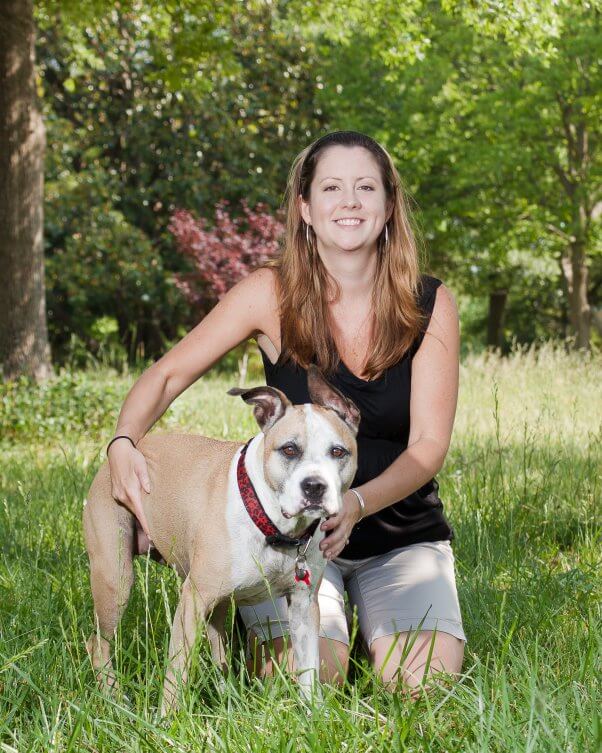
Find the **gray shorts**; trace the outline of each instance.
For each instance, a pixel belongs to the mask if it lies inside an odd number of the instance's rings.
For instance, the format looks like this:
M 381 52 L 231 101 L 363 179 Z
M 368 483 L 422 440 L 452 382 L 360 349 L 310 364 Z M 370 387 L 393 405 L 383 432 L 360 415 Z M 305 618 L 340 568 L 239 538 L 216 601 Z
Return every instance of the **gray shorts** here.
M 455 581 L 454 556 L 449 540 L 414 544 L 393 550 L 385 554 L 358 560 L 338 558 L 328 562 L 318 594 L 320 610 L 320 635 L 349 645 L 350 609 L 356 608 L 360 633 L 367 648 L 379 637 L 422 629 L 448 633 L 465 641 Z M 286 597 L 279 597 L 251 606 L 240 607 L 239 611 L 248 631 L 252 630 L 262 642 L 289 634 Z M 348 594 L 350 608 L 346 610 L 344 598 L 345 589 Z

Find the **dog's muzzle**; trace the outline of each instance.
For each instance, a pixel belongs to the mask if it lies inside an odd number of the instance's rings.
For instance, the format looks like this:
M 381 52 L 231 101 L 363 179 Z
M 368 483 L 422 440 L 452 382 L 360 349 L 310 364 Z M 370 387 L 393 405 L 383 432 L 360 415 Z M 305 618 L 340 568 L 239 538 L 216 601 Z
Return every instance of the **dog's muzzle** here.
M 300 482 L 301 489 L 306 500 L 311 504 L 316 504 L 321 501 L 327 488 L 327 484 L 323 480 L 318 477 L 309 477 Z

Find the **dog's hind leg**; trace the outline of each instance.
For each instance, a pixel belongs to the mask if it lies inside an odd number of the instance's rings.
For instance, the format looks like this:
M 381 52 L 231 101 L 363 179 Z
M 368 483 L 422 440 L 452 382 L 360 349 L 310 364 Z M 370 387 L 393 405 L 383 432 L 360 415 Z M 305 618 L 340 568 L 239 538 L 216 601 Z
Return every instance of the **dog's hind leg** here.
M 84 512 L 84 535 L 90 561 L 90 579 L 95 611 L 96 629 L 87 641 L 86 647 L 98 680 L 103 688 L 109 690 L 115 686 L 116 682 L 110 656 L 110 643 L 129 598 L 134 578 L 133 566 L 134 518 L 113 500 L 109 502 L 96 498 L 87 503 Z

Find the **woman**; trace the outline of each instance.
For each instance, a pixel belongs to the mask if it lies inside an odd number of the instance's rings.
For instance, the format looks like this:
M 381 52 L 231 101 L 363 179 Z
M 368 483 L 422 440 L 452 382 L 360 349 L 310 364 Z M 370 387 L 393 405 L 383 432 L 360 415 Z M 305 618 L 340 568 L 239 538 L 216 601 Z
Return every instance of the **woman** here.
M 262 352 L 267 383 L 282 390 L 295 403 L 309 402 L 305 369 L 314 360 L 329 380 L 356 403 L 362 415 L 358 436 L 358 470 L 351 489 L 345 494 L 342 512 L 321 524 L 327 534 L 321 546 L 328 563 L 319 594 L 321 679 L 340 681 L 347 670 L 349 638 L 343 595 L 345 588 L 358 614 L 359 628 L 371 661 L 388 687 L 396 687 L 399 680 L 412 689 L 421 683 L 426 671 L 460 672 L 465 641 L 456 591 L 450 526 L 444 516 L 435 475 L 442 467 L 450 442 L 458 391 L 459 325 L 454 298 L 438 279 L 419 275 L 417 251 L 399 175 L 386 151 L 374 140 L 358 132 L 343 131 L 324 135 L 297 156 L 287 186 L 287 234 L 283 254 L 233 287 L 195 329 L 140 377 L 125 400 L 115 434 L 129 436 L 136 445 L 177 396 L 234 346 L 254 335 Z M 241 609 L 241 615 L 250 632 L 255 672 L 271 673 L 273 657 L 294 664 L 286 643 L 286 610 L 281 599 Z M 147 529 L 140 503 L 141 488 L 150 491 L 145 459 L 128 440 L 112 443 L 109 455 L 114 497 L 132 510 Z

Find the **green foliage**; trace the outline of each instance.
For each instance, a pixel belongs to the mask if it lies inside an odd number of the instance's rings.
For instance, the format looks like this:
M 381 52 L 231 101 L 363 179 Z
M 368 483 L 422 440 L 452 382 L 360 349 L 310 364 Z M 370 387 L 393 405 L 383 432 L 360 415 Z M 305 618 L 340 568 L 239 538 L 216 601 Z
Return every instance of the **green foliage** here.
M 372 134 L 389 149 L 414 199 L 428 247 L 431 270 L 458 291 L 486 300 L 492 289 L 507 288 L 511 302 L 506 319 L 510 337 L 532 341 L 544 330 L 565 334 L 567 303 L 559 262 L 573 236 L 583 241 L 590 266 L 590 301 L 599 307 L 602 288 L 602 238 L 599 187 L 602 177 L 599 146 L 600 100 L 600 6 L 598 2 L 446 2 L 374 3 L 288 0 L 215 5 L 199 0 L 163 5 L 128 2 L 110 6 L 98 0 L 80 4 L 47 2 L 36 7 L 40 29 L 38 56 L 49 140 L 46 221 L 48 256 L 65 251 L 65 239 L 83 231 L 73 219 L 87 223 L 90 205 L 100 202 L 115 224 L 127 223 L 126 250 L 143 232 L 167 277 L 184 270 L 165 229 L 176 207 L 207 216 L 218 200 L 264 202 L 274 210 L 280 203 L 292 158 L 318 134 L 337 128 L 354 128 Z M 133 336 L 120 320 L 120 336 L 126 343 L 134 336 L 148 354 L 159 352 L 158 343 L 193 325 L 197 317 L 168 295 L 155 327 L 142 326 Z M 527 308 L 542 279 L 552 289 L 528 328 Z M 51 327 L 54 349 L 61 353 L 65 330 L 84 331 L 71 314 L 59 329 Z M 588 152 L 577 147 L 585 133 Z M 132 325 L 138 312 L 132 309 L 127 318 Z
M 63 248 L 55 248 L 52 254 L 47 256 L 46 271 L 49 287 L 47 300 L 49 325 L 56 346 L 64 349 L 71 336 L 76 335 L 94 352 L 103 340 L 97 322 L 108 313 L 118 322 L 118 331 L 125 345 L 141 341 L 146 344 L 148 355 L 159 354 L 165 346 L 164 334 L 173 312 L 182 307 L 179 294 L 172 280 L 163 267 L 162 260 L 142 231 L 128 223 L 122 214 L 109 206 L 93 205 L 77 221 L 78 229 L 65 238 Z
M 343 127 L 348 123 L 379 138 L 393 155 L 403 177 L 421 209 L 432 270 L 458 290 L 485 298 L 493 290 L 504 288 L 518 304 L 507 311 L 507 325 L 513 337 L 537 339 L 542 328 L 562 334 L 566 325 L 566 300 L 559 262 L 572 238 L 582 239 L 590 262 L 591 302 L 599 302 L 602 259 L 599 186 L 602 180 L 602 164 L 598 145 L 602 88 L 600 61 L 593 51 L 599 49 L 602 37 L 599 2 L 509 2 L 428 2 L 390 7 L 389 3 L 373 3 L 363 9 L 356 4 L 321 3 L 319 10 L 306 9 L 311 19 L 320 18 L 319 31 L 338 43 L 324 50 L 328 63 L 322 84 L 325 113 Z M 530 296 L 542 281 L 554 289 L 543 308 L 532 310 Z M 391 27 L 407 38 L 401 50 Z M 524 325 L 532 315 L 539 325 L 530 329 Z M 353 9 L 343 25 L 346 7 Z
M 116 422 L 116 417 L 127 392 L 125 381 L 116 379 L 109 372 L 103 380 L 94 379 L 93 372 L 75 371 L 64 371 L 55 377 L 38 386 L 25 377 L 3 383 L 0 389 L 1 402 L 0 421 L 0 434 L 5 442 L 22 441 L 60 440 L 78 434 L 98 434 Z
M 23 442 L 36 441 L 58 442 L 63 437 L 85 441 L 92 439 L 101 445 L 114 429 L 122 403 L 136 378 L 150 364 L 139 358 L 130 372 L 128 355 L 118 348 L 112 348 L 112 339 L 115 335 L 116 321 L 110 317 L 104 317 L 93 322 L 92 333 L 103 346 L 95 355 L 85 348 L 85 343 L 75 338 L 70 341 L 65 354 L 66 366 L 40 385 L 25 378 L 0 383 L 0 446 L 6 448 Z M 238 399 L 230 398 L 224 404 L 232 410 L 223 414 L 216 409 L 208 416 L 205 408 L 197 403 L 192 411 L 188 402 L 192 396 L 201 403 L 214 394 L 216 381 L 220 387 L 225 383 L 224 394 L 229 387 L 238 386 L 241 362 L 246 352 L 248 358 L 247 378 L 258 382 L 264 379 L 262 360 L 257 346 L 249 342 L 234 348 L 212 367 L 211 371 L 186 392 L 186 397 L 173 404 L 159 424 L 164 427 L 187 425 L 191 431 L 198 431 L 198 426 L 205 425 L 210 433 L 224 437 L 236 424 L 231 415 L 238 403 Z M 243 434 L 254 430 L 252 415 L 242 426 Z
M 263 3 L 251 4 L 243 11 L 209 9 L 205 17 L 201 4 L 193 3 L 148 14 L 139 6 L 119 6 L 99 15 L 95 25 L 73 22 L 62 27 L 47 22 L 54 6 L 39 11 L 45 20 L 38 45 L 48 137 L 46 197 L 46 236 L 51 342 L 60 363 L 72 331 L 90 347 L 95 347 L 89 331 L 96 317 L 107 313 L 118 317 L 121 339 L 129 353 L 142 344 L 146 355 L 159 355 L 166 340 L 174 340 L 180 328 L 189 329 L 200 317 L 176 293 L 171 284 L 174 274 L 185 272 L 189 266 L 175 250 L 166 229 L 173 208 L 188 208 L 199 214 L 212 214 L 215 203 L 224 197 L 236 208 L 243 197 L 252 205 L 262 200 L 275 209 L 280 201 L 292 157 L 320 122 L 319 113 L 314 113 L 312 67 L 315 54 L 309 45 L 300 58 L 297 44 Z M 61 281 L 67 264 L 74 266 L 67 293 Z M 93 290 L 86 291 L 85 279 L 91 279 Z M 212 43 L 205 36 L 217 31 Z

